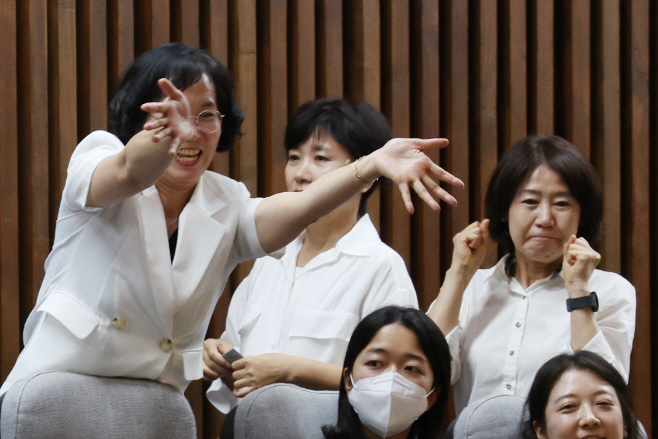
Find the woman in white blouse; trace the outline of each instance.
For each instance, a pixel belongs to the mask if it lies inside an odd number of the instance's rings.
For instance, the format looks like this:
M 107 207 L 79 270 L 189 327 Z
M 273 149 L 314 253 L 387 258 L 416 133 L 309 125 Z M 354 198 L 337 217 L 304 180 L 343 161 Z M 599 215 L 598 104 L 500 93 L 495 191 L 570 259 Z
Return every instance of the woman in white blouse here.
M 53 248 L 46 262 L 45 276 L 36 304 L 25 325 L 25 347 L 0 391 L 1 396 L 17 380 L 48 369 L 104 376 L 125 376 L 157 380 L 183 391 L 191 380 L 202 378 L 202 345 L 211 315 L 227 279 L 236 264 L 278 250 L 299 235 L 306 226 L 336 208 L 383 174 L 396 181 L 411 212 L 409 185 L 436 210 L 439 206 L 434 197 L 457 203 L 434 182 L 439 179 L 462 186 L 461 182 L 431 162 L 421 150 L 446 146 L 446 139 L 423 140 L 395 139 L 362 160 L 326 174 L 300 193 L 281 193 L 265 199 L 251 199 L 245 185 L 207 170 L 217 151 L 228 151 L 239 131 L 243 116 L 235 101 L 228 69 L 202 50 L 175 43 L 157 47 L 136 58 L 123 75 L 110 106 L 110 132 L 97 131 L 84 138 L 72 155 L 60 206 Z
M 204 342 L 204 376 L 214 381 L 206 395 L 220 411 L 226 412 L 237 402 L 236 397 L 243 397 L 257 388 L 277 382 L 289 382 L 313 389 L 338 389 L 341 381 L 342 365 L 350 335 L 360 320 L 376 309 L 391 304 L 418 308 L 416 293 L 403 260 L 395 251 L 382 242 L 366 211 L 367 199 L 379 182 L 374 182 L 333 211 L 309 225 L 299 237 L 287 246 L 282 258 L 266 257 L 258 259 L 248 277 L 242 282 L 232 298 L 227 318 L 226 330 L 219 339 L 209 339 Z M 383 115 L 368 103 L 349 103 L 339 99 L 322 99 L 303 104 L 291 118 L 286 130 L 285 143 L 288 159 L 285 170 L 287 189 L 292 192 L 303 191 L 322 176 L 378 149 L 390 139 L 391 131 Z M 221 355 L 234 348 L 246 357 L 231 364 Z
M 635 326 L 635 290 L 630 283 L 617 274 L 595 270 L 601 256 L 592 249 L 600 237 L 602 226 L 602 192 L 593 167 L 569 142 L 557 136 L 524 138 L 502 157 L 490 181 L 485 200 L 485 220 L 473 223 L 454 237 L 453 259 L 439 294 L 428 313 L 446 335 L 453 359 L 452 377 L 458 414 L 468 404 L 482 398 L 503 394 L 527 395 L 536 372 L 543 363 L 557 354 L 585 350 L 597 353 L 613 365 L 628 380 L 630 356 Z M 485 270 L 478 270 L 484 259 L 490 237 L 509 252 L 496 266 Z

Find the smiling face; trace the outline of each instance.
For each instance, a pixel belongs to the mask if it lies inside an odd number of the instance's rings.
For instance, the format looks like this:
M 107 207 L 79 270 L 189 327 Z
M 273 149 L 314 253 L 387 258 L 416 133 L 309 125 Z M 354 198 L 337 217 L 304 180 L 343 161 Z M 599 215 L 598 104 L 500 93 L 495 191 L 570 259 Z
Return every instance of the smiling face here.
M 620 439 L 626 437 L 621 406 L 614 388 L 608 383 L 592 372 L 578 369 L 570 369 L 563 374 L 552 389 L 545 412 L 546 420 L 545 429 L 535 424 L 535 431 L 539 439 Z
M 162 179 L 172 186 L 185 188 L 196 185 L 204 171 L 208 169 L 214 157 L 221 133 L 221 127 L 213 133 L 207 133 L 197 130 L 197 136 L 181 145 L 176 156 L 163 175 Z M 200 80 L 183 91 L 189 102 L 192 115 L 196 116 L 204 110 L 217 110 L 215 86 L 209 76 L 204 73 Z
M 519 187 L 518 191 L 510 206 L 508 217 L 510 235 L 514 245 L 518 265 L 522 267 L 524 263 L 555 264 L 560 265 L 563 254 L 563 246 L 572 234 L 577 234 L 580 218 L 580 205 L 572 195 L 559 174 L 545 166 L 539 166 L 532 173 L 527 181 Z
M 346 148 L 335 141 L 331 135 L 322 133 L 318 136 L 313 135 L 296 148 L 288 150 L 288 159 L 285 170 L 285 178 L 288 191 L 302 191 L 313 182 L 328 172 L 344 166 L 352 160 L 352 158 Z

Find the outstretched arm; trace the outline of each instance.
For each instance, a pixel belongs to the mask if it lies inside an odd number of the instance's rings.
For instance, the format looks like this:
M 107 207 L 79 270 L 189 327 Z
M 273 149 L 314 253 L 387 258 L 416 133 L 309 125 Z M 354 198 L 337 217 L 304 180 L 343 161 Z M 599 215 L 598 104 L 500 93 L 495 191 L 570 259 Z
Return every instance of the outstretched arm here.
M 252 391 L 264 386 L 275 383 L 290 383 L 310 389 L 319 390 L 338 390 L 340 385 L 342 366 L 320 362 L 306 358 L 276 353 L 253 356 L 249 356 L 237 361 L 232 364 L 233 369 L 234 393 L 237 397 L 243 397 Z
M 436 300 L 427 314 L 439 327 L 445 336 L 457 326 L 463 295 L 468 284 L 477 270 L 481 265 L 485 257 L 489 236 L 488 228 L 489 220 L 485 219 L 481 222 L 475 222 L 471 224 L 453 238 L 454 247 L 451 267 L 447 272 L 442 286 Z
M 122 151 L 101 161 L 96 168 L 91 180 L 86 207 L 106 207 L 117 203 L 153 185 L 162 175 L 176 154 L 179 144 L 196 136 L 196 129 L 190 121 L 190 108 L 188 98 L 167 79 L 159 79 L 158 84 L 166 97 L 162 102 L 147 103 L 142 105 L 141 109 L 155 116 L 145 123 L 143 130 L 133 136 Z
M 302 192 L 288 192 L 277 194 L 267 198 L 260 203 L 256 211 L 256 225 L 261 245 L 265 251 L 272 252 L 286 245 L 302 232 L 307 226 L 328 213 L 359 192 L 363 187 L 381 176 L 388 177 L 398 186 L 408 211 L 413 214 L 414 209 L 411 201 L 410 186 L 434 210 L 440 210 L 437 200 L 441 199 L 454 206 L 456 199 L 439 186 L 438 182 L 442 181 L 458 187 L 464 187 L 463 182 L 435 164 L 422 151 L 445 147 L 449 142 L 445 139 L 392 139 L 386 145 L 358 161 L 325 174 Z

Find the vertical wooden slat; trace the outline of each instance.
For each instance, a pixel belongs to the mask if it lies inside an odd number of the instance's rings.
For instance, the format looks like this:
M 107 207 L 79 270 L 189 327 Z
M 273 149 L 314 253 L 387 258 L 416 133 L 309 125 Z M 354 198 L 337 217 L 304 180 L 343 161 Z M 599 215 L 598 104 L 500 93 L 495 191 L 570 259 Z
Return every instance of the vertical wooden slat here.
M 108 45 L 109 57 L 108 61 L 109 67 L 108 72 L 108 96 L 113 96 L 119 76 L 128 66 L 132 61 L 134 57 L 134 26 L 135 28 L 133 2 L 130 0 L 117 0 L 108 3 Z
M 78 132 L 80 139 L 92 131 L 107 128 L 107 106 L 108 102 L 107 87 L 99 87 L 98 84 L 107 84 L 107 16 L 106 3 L 90 0 L 80 0 L 76 11 L 79 31 L 77 51 L 78 61 L 78 113 L 79 119 Z
M 592 19 L 597 31 L 594 38 L 597 45 L 595 56 L 597 62 L 594 71 L 596 86 L 592 104 L 593 123 L 592 148 L 592 160 L 600 174 L 604 193 L 604 207 L 605 229 L 601 244 L 602 261 L 601 268 L 618 273 L 621 271 L 621 239 L 622 235 L 620 209 L 621 201 L 621 135 L 619 94 L 620 96 L 620 50 L 619 43 L 620 39 L 619 4 L 615 2 L 602 2 L 595 5 L 596 16 Z
M 288 82 L 290 86 L 288 93 L 288 114 L 292 115 L 300 105 L 315 98 L 316 85 L 315 80 L 315 61 L 316 57 L 315 50 L 315 6 L 312 2 L 305 0 L 290 0 L 288 6 L 288 23 Z
M 283 146 L 284 129 L 287 122 L 287 103 L 288 99 L 287 80 L 287 52 L 286 48 L 287 10 L 286 0 L 264 0 L 258 3 L 258 53 L 260 60 L 258 84 L 258 125 L 260 154 L 259 167 L 259 194 L 267 196 L 286 190 L 285 182 L 282 178 L 286 161 L 286 155 Z
M 410 22 L 416 24 L 410 27 L 411 46 L 410 50 L 411 70 L 410 96 L 411 108 L 410 134 L 415 137 L 430 138 L 439 136 L 439 30 L 440 24 L 438 2 L 434 0 L 411 1 Z M 417 292 L 420 308 L 426 310 L 435 298 L 440 288 L 440 229 L 439 213 L 433 211 L 421 202 L 415 200 L 416 212 L 411 218 L 411 273 Z M 427 153 L 434 162 L 439 163 L 439 150 Z
M 564 110 L 565 116 L 565 135 L 585 156 L 589 158 L 590 142 L 590 10 L 590 2 L 576 1 L 565 5 L 566 22 L 561 23 L 569 28 L 563 30 L 565 34 L 565 81 L 564 86 L 565 106 Z
M 228 0 L 205 0 L 200 3 L 200 33 L 201 37 L 200 46 L 207 51 L 224 65 L 228 67 L 229 63 L 229 21 Z M 228 176 L 230 171 L 230 152 L 216 154 L 210 168 L 211 170 Z
M 649 148 L 649 2 L 645 0 L 634 0 L 627 5 L 629 10 L 622 13 L 622 19 L 625 26 L 621 33 L 626 32 L 622 50 L 625 55 L 622 66 L 625 62 L 622 95 L 625 114 L 623 116 L 626 131 L 621 133 L 624 140 L 625 170 L 624 198 L 626 199 L 623 218 L 626 235 L 624 249 L 623 266 L 624 272 L 636 288 L 638 302 L 635 337 L 631 361 L 631 372 L 629 388 L 632 393 L 637 414 L 647 429 L 648 435 L 652 438 L 651 395 L 646 389 L 653 388 L 651 370 L 645 365 L 650 364 L 651 352 L 651 324 L 650 315 L 651 303 L 650 274 L 653 267 L 648 257 L 650 253 L 650 241 L 647 237 L 647 231 L 650 231 L 649 204 L 650 159 Z
M 527 48 L 528 58 L 528 100 L 529 110 L 528 131 L 533 134 L 541 134 L 548 135 L 554 133 L 554 11 L 553 0 L 529 0 L 528 5 L 528 20 L 529 36 Z
M 19 33 L 19 45 L 18 70 L 19 76 L 18 89 L 22 97 L 18 105 L 19 122 L 18 139 L 21 149 L 19 164 L 19 196 L 20 238 L 21 242 L 20 253 L 21 274 L 20 278 L 21 292 L 21 320 L 24 321 L 34 305 L 43 275 L 43 264 L 49 250 L 49 192 L 41 190 L 48 187 L 49 161 L 47 111 L 43 110 L 48 107 L 48 55 L 47 32 L 47 0 L 31 0 L 19 3 L 19 22 L 26 31 Z
M 0 42 L 0 54 L 4 61 L 0 63 L 0 109 L 3 115 L 0 119 L 0 377 L 4 380 L 9 373 L 19 353 L 21 330 L 19 319 L 19 305 L 20 301 L 19 286 L 19 250 L 18 185 L 17 92 L 17 44 L 16 1 L 0 1 Z
M 376 0 L 357 0 L 344 4 L 343 14 L 347 37 L 345 44 L 349 46 L 349 50 L 345 49 L 345 79 L 344 88 L 346 97 L 355 101 L 365 101 L 379 109 L 381 104 L 381 78 L 380 3 Z M 380 230 L 380 204 L 379 189 L 368 199 L 368 212 L 376 228 Z
M 469 164 L 469 130 L 470 126 L 468 102 L 469 88 L 469 2 L 459 2 L 441 1 L 442 26 L 441 39 L 441 65 L 446 66 L 441 69 L 440 85 L 441 107 L 441 125 L 442 135 L 450 140 L 451 145 L 442 151 L 441 163 L 447 170 L 464 181 L 467 186 L 467 190 L 449 189 L 460 205 L 456 208 L 447 208 L 442 211 L 441 220 L 441 267 L 443 274 L 449 267 L 452 257 L 451 237 L 466 226 L 469 220 L 469 191 L 473 190 L 470 180 Z
M 135 14 L 137 24 L 135 30 L 135 50 L 136 54 L 140 54 L 148 50 L 153 47 L 169 42 L 170 38 L 170 4 L 169 0 L 135 0 Z
M 181 36 L 180 41 L 192 47 L 199 47 L 200 42 L 199 25 L 199 0 L 185 0 L 181 5 L 180 21 L 181 25 Z M 176 17 L 171 17 L 173 21 Z
M 49 0 L 49 79 L 48 83 L 49 93 L 49 111 L 50 169 L 49 173 L 51 242 L 54 237 L 54 226 L 66 177 L 66 171 L 70 157 L 78 141 L 77 122 L 76 40 L 76 9 L 75 0 Z
M 343 11 L 342 2 L 330 0 L 316 0 L 316 96 L 321 97 L 339 98 L 343 96 Z
M 390 0 L 382 3 L 382 54 L 382 109 L 384 114 L 388 116 L 394 137 L 409 137 L 410 106 L 409 97 L 410 83 L 409 60 L 409 6 L 408 1 L 400 0 Z M 381 213 L 382 217 L 381 230 L 382 239 L 402 256 L 408 269 L 411 265 L 410 240 L 410 217 L 397 188 L 392 184 L 382 190 Z
M 470 185 L 470 221 L 484 219 L 484 198 L 490 177 L 496 165 L 498 157 L 498 124 L 502 126 L 504 142 L 506 142 L 515 123 L 512 119 L 516 116 L 514 107 L 511 103 L 511 61 L 509 40 L 505 42 L 505 57 L 498 54 L 498 10 L 496 2 L 485 1 L 476 2 L 478 9 L 470 11 L 474 17 L 473 42 L 471 49 L 471 59 L 473 63 L 469 69 L 472 76 L 472 85 L 470 91 L 471 110 L 470 143 L 470 168 L 471 174 Z M 506 95 L 500 98 L 503 115 L 498 115 L 499 85 L 498 73 L 500 60 L 504 64 L 503 87 L 500 93 Z M 485 265 L 490 266 L 496 264 L 497 254 L 493 245 L 487 255 Z M 509 25 L 510 20 L 508 16 L 501 26 Z M 466 207 L 460 205 L 457 210 Z
M 508 3 L 509 25 L 509 129 L 509 138 L 505 145 L 514 143 L 527 136 L 527 51 L 526 4 L 525 0 L 512 0 Z

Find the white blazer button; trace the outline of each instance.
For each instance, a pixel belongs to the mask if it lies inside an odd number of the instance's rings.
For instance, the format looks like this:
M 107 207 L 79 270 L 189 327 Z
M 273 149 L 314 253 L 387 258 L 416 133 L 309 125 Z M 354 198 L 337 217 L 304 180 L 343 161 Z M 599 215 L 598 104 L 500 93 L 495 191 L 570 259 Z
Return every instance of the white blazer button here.
M 172 350 L 173 346 L 173 344 L 171 340 L 169 339 L 164 339 L 160 341 L 159 346 L 162 351 L 166 353 L 170 352 Z
M 124 318 L 120 317 L 115 317 L 112 322 L 112 326 L 117 330 L 121 330 L 125 327 L 126 323 L 126 321 Z

